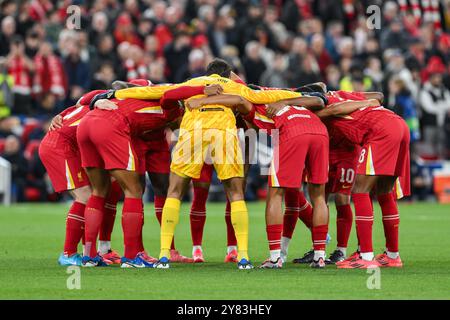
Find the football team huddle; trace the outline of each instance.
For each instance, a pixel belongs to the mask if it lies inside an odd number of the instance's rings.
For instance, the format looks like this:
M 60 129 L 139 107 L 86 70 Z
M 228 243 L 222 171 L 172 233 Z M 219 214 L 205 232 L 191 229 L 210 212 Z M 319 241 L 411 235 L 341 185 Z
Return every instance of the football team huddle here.
M 220 59 L 215 59 L 208 65 L 205 76 L 194 78 L 179 84 L 154 85 L 146 80 L 140 79 L 129 82 L 115 81 L 111 90 L 87 92 L 78 102 L 55 117 L 39 149 L 39 154 L 56 192 L 68 191 L 74 200 L 67 215 L 64 251 L 58 260 L 61 265 L 104 266 L 117 263 L 124 268 L 168 268 L 172 262 L 191 263 L 204 262 L 202 243 L 206 214 L 206 203 L 213 170 L 223 185 L 227 199 L 225 218 L 227 230 L 227 250 L 224 262 L 236 262 L 238 269 L 253 269 L 248 250 L 248 213 L 244 197 L 247 174 L 250 162 L 247 152 L 249 143 L 239 137 L 239 131 L 255 129 L 276 137 L 268 177 L 268 188 L 265 214 L 269 256 L 259 267 L 269 269 L 282 268 L 287 259 L 289 243 L 299 218 L 307 227 L 312 235 L 312 249 L 293 263 L 307 263 L 314 269 L 333 264 L 340 268 L 402 267 L 398 246 L 399 218 L 397 199 L 409 194 L 409 129 L 402 118 L 382 106 L 383 94 L 376 92 L 327 91 L 325 83 L 315 83 L 296 88 L 268 88 L 246 83 L 232 72 L 232 66 Z M 143 197 L 146 172 L 153 188 L 155 213 L 160 225 L 160 253 L 157 259 L 145 252 L 142 236 L 144 221 Z M 193 249 L 192 258 L 183 256 L 175 247 L 174 233 L 179 220 L 181 201 L 193 180 L 193 196 L 190 219 Z M 376 199 L 381 209 L 386 245 L 386 251 L 374 256 L 372 243 L 373 211 L 372 198 Z M 122 257 L 110 247 L 118 200 L 123 197 L 122 221 L 124 252 Z M 337 247 L 327 258 L 325 251 L 329 238 L 328 231 L 329 219 L 328 198 L 333 193 L 336 207 Z M 358 248 L 353 254 L 346 253 L 353 220 L 353 200 Z M 167 130 L 178 130 L 178 139 L 172 151 L 166 137 Z M 83 255 L 76 253 L 80 241 L 83 245 Z M 303 191 L 303 185 L 307 186 L 308 202 Z

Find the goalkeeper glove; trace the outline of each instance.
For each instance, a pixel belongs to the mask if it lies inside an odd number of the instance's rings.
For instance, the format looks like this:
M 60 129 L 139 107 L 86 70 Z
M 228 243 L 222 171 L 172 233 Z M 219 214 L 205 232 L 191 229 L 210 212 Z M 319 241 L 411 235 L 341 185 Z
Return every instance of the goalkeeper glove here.
M 115 98 L 115 90 L 108 90 L 107 92 L 101 93 L 94 96 L 89 105 L 90 110 L 93 110 L 97 101 L 103 99 L 111 99 Z

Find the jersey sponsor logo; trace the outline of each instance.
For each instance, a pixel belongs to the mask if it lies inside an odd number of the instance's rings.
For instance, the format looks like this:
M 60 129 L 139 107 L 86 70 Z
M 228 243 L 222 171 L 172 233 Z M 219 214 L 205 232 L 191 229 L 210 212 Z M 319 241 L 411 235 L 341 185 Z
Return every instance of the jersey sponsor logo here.
M 311 116 L 310 115 L 304 114 L 294 114 L 287 117 L 288 121 L 289 120 L 296 118 L 309 118 L 310 120 Z
M 217 111 L 222 111 L 223 113 L 224 109 L 223 108 L 217 107 L 213 107 L 209 108 L 202 108 L 201 107 L 200 112 Z

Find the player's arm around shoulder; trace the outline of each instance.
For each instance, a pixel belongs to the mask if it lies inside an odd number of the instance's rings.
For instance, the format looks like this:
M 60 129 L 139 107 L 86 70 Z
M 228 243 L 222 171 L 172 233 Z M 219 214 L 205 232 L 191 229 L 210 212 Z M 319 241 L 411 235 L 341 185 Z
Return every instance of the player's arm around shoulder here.
M 187 101 L 187 107 L 191 109 L 198 109 L 204 106 L 209 105 L 220 105 L 236 110 L 243 115 L 248 114 L 252 110 L 253 106 L 251 102 L 239 95 L 231 94 L 219 94 L 217 95 L 213 95 L 205 97 L 191 99 Z
M 182 84 L 172 84 L 170 85 L 144 86 L 140 87 L 135 87 L 118 90 L 114 91 L 114 97 L 120 99 L 132 98 L 136 99 L 147 100 L 156 100 L 161 98 L 166 91 L 177 88 Z
M 290 105 L 291 106 L 300 106 L 312 111 L 315 111 L 323 109 L 325 107 L 326 99 L 325 97 L 313 96 L 303 96 L 301 97 L 283 100 L 274 103 L 268 104 L 266 107 L 267 115 L 270 119 L 274 116 L 285 107 Z
M 369 107 L 374 106 L 380 106 L 380 102 L 376 99 L 368 99 L 370 100 L 352 101 L 347 101 L 335 103 L 328 106 L 328 107 L 316 112 L 316 115 L 321 118 L 336 116 L 343 116 L 348 115 L 357 110 L 361 108 Z

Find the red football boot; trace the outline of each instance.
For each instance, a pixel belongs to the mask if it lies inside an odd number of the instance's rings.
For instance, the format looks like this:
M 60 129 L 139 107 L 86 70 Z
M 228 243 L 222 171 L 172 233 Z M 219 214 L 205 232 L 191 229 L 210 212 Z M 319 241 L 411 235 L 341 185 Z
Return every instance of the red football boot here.
M 349 257 L 342 261 L 336 263 L 335 265 L 338 266 L 343 264 L 347 264 L 347 263 L 355 261 L 360 258 L 360 254 L 359 251 L 356 251 L 349 256 Z
M 193 255 L 193 262 L 196 263 L 203 263 L 205 261 L 204 259 L 202 250 L 199 248 L 198 248 L 194 250 Z
M 119 254 L 116 251 L 112 250 L 108 250 L 108 253 L 102 255 L 103 260 L 108 264 L 120 264 L 121 262 L 121 258 Z
M 390 258 L 386 253 L 384 253 L 376 256 L 375 259 L 381 266 L 382 267 L 390 267 L 399 268 L 403 267 L 403 264 L 401 259 L 400 256 L 394 259 Z
M 182 255 L 177 251 L 179 250 L 171 249 L 170 252 L 170 260 L 171 262 L 186 263 L 193 263 L 194 261 L 193 259 Z
M 154 263 L 158 261 L 158 259 L 154 257 L 148 255 L 146 251 L 142 251 L 141 253 L 140 251 L 141 257 L 142 258 L 146 261 L 150 263 Z
M 224 260 L 225 263 L 237 263 L 238 261 L 238 255 L 237 250 L 233 249 L 235 250 L 231 250 L 226 256 Z
M 361 258 L 357 259 L 357 260 L 343 264 L 338 265 L 337 268 L 342 269 L 368 269 L 381 267 L 381 265 L 375 260 L 365 260 Z

